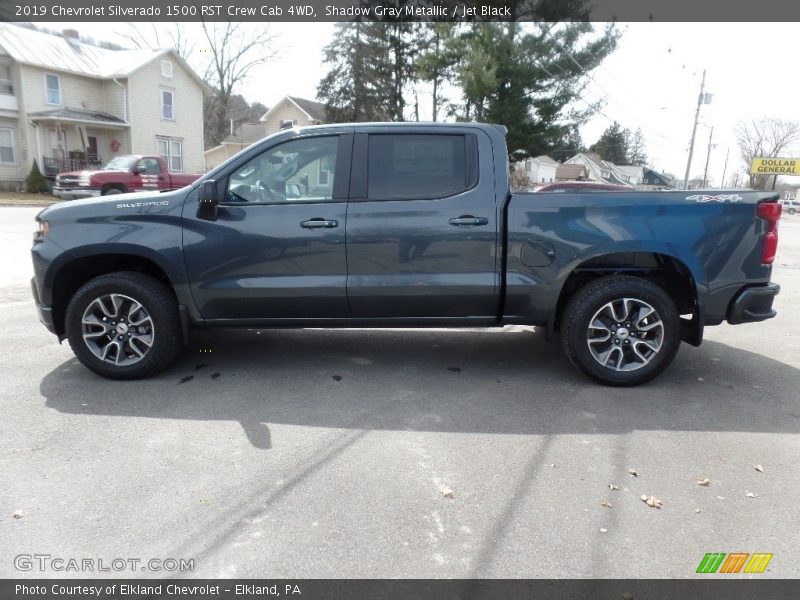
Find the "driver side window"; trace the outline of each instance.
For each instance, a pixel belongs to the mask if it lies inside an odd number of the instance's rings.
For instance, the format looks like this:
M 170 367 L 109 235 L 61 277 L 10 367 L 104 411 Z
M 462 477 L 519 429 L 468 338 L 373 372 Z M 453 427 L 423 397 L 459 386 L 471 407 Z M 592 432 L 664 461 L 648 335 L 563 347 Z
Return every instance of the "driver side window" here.
M 268 149 L 243 165 L 229 176 L 226 196 L 228 203 L 271 203 L 324 201 L 332 199 L 339 135 L 327 136 L 303 138 L 288 141 Z

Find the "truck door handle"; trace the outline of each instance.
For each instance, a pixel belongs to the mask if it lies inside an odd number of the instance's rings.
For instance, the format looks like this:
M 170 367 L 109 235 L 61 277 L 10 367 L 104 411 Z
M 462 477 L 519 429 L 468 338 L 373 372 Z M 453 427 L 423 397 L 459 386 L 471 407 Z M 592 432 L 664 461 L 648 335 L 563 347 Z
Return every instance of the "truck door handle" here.
M 313 219 L 307 220 L 300 223 L 301 227 L 306 228 L 334 228 L 338 227 L 338 220 L 328 220 L 320 218 L 315 218 Z
M 453 218 L 449 220 L 449 223 L 454 226 L 462 226 L 460 227 L 468 226 L 480 226 L 488 224 L 488 218 L 479 217 L 475 217 L 471 215 L 463 215 L 457 218 Z

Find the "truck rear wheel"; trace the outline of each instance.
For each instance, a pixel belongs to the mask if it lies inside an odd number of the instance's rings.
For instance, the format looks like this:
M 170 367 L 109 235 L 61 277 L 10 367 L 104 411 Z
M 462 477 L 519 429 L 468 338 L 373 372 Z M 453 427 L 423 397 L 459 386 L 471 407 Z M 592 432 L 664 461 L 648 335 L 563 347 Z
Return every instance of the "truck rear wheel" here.
M 651 282 L 637 277 L 616 275 L 600 278 L 586 285 L 575 293 L 568 303 L 563 315 L 561 331 L 562 345 L 572 364 L 587 376 L 603 384 L 614 386 L 633 386 L 650 380 L 660 374 L 673 360 L 680 344 L 680 319 L 674 303 L 662 288 Z
M 133 379 L 146 377 L 161 371 L 173 361 L 181 349 L 180 324 L 176 300 L 167 286 L 151 276 L 135 272 L 116 272 L 92 279 L 81 287 L 70 300 L 66 313 L 66 333 L 71 347 L 76 356 L 86 367 L 103 376 L 113 379 Z

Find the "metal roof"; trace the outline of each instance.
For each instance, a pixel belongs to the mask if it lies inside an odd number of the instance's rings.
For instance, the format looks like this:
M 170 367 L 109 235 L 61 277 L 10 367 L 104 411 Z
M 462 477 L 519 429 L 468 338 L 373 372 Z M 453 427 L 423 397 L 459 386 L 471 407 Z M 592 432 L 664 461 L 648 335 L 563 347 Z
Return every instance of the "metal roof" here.
M 87 110 L 71 108 L 63 108 L 58 109 L 28 113 L 28 116 L 34 120 L 47 119 L 66 120 L 83 121 L 113 125 L 128 125 L 125 121 L 111 114 L 99 111 Z
M 112 50 L 73 40 L 57 35 L 0 22 L 0 47 L 4 50 L 17 62 L 49 69 L 68 72 L 95 78 L 110 78 L 118 76 L 126 76 L 158 56 L 171 52 L 169 48 L 130 50 Z

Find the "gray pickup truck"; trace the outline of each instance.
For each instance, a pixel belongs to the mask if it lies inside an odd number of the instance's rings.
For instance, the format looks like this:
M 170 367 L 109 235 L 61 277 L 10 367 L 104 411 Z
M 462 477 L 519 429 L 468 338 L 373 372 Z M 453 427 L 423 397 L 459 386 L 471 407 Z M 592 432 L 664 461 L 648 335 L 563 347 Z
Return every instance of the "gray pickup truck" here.
M 569 359 L 584 374 L 607 385 L 635 385 L 655 377 L 672 361 L 682 340 L 699 346 L 706 325 L 753 322 L 775 317 L 772 302 L 780 287 L 770 281 L 780 210 L 777 194 L 766 192 L 683 192 L 510 193 L 504 127 L 485 124 L 390 124 L 325 125 L 283 131 L 247 148 L 187 188 L 161 193 L 126 194 L 57 204 L 40 212 L 32 251 L 35 274 L 32 286 L 41 321 L 62 340 L 67 338 L 76 356 L 90 369 L 108 378 L 127 379 L 149 376 L 171 364 L 195 327 L 487 327 L 511 324 L 541 326 L 549 337 L 559 337 Z

